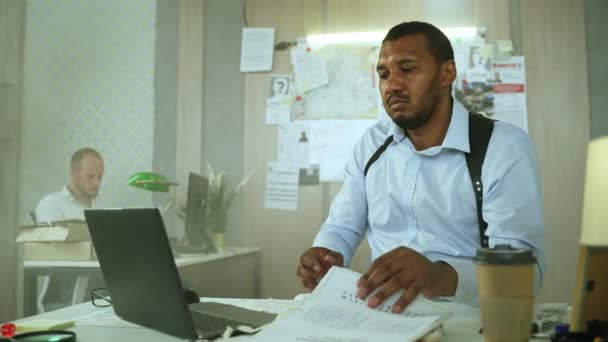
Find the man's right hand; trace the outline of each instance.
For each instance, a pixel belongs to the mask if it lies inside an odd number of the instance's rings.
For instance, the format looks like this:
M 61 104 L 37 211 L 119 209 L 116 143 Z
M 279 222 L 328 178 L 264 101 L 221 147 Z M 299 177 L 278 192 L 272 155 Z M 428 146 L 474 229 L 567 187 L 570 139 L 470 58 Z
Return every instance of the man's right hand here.
M 312 247 L 303 253 L 300 259 L 300 263 L 297 269 L 297 274 L 301 279 L 303 286 L 311 290 L 313 290 L 332 266 L 336 266 L 343 267 L 344 262 L 343 257 L 340 253 L 321 247 Z

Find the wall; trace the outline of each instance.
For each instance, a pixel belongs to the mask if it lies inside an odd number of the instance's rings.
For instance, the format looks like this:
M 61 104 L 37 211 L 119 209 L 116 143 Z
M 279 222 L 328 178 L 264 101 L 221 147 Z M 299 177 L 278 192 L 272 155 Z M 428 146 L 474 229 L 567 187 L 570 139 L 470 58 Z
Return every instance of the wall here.
M 542 178 L 542 193 L 549 246 L 549 268 L 544 289 L 540 296 L 540 300 L 567 301 L 572 297 L 575 256 L 568 251 L 576 251 L 580 221 L 584 157 L 589 130 L 585 58 L 583 1 L 511 1 L 505 0 L 483 1 L 460 1 L 447 7 L 443 1 L 400 1 L 332 0 L 300 1 L 252 0 L 247 2 L 246 16 L 251 27 L 276 27 L 276 41 L 290 41 L 307 34 L 351 31 L 384 30 L 404 20 L 428 20 L 439 26 L 469 25 L 488 27 L 488 40 L 505 39 L 521 37 L 522 41 L 515 42 L 527 59 L 529 132 L 537 146 Z M 245 168 L 258 171 L 247 190 L 246 211 L 247 230 L 251 243 L 262 247 L 262 282 L 263 296 L 288 298 L 303 290 L 295 275 L 295 269 L 300 255 L 310 244 L 326 214 L 328 204 L 340 187 L 339 183 L 315 186 L 300 187 L 298 212 L 263 209 L 266 162 L 276 158 L 277 128 L 264 123 L 265 98 L 268 91 L 268 73 L 250 73 L 245 77 Z M 291 73 L 288 52 L 275 52 L 272 73 Z M 367 267 L 367 249 L 364 245 L 354 262 L 354 268 L 361 270 Z
M 84 145 L 98 149 L 105 159 L 105 173 L 99 199 L 100 204 L 115 207 L 149 205 L 152 197 L 150 193 L 126 186 L 126 181 L 132 173 L 152 169 L 154 122 L 154 54 L 156 1 L 150 0 L 123 1 L 119 0 L 99 1 L 28 1 L 26 14 L 25 73 L 24 115 L 23 119 L 21 187 L 22 191 L 20 221 L 25 221 L 27 211 L 33 210 L 44 193 L 57 191 L 68 182 L 69 160 L 73 152 Z
M 526 58 L 528 93 L 529 130 L 537 148 L 541 177 L 541 186 L 548 245 L 547 265 L 548 269 L 540 299 L 554 301 L 571 301 L 574 291 L 575 272 L 582 211 L 582 199 L 587 143 L 589 139 L 589 97 L 588 93 L 583 1 L 558 0 L 521 1 L 522 51 Z
M 209 162 L 215 170 L 225 170 L 229 189 L 233 189 L 239 183 L 245 172 L 251 170 L 244 166 L 245 141 L 244 136 L 245 128 L 243 112 L 247 105 L 243 97 L 244 89 L 244 76 L 239 72 L 241 32 L 243 23 L 243 7 L 246 0 L 205 0 L 203 62 L 202 105 L 201 154 L 202 170 L 205 170 L 205 163 Z M 244 197 L 240 193 L 231 207 L 226 230 L 226 238 L 229 243 L 238 245 L 247 244 L 244 227 Z
M 19 171 L 21 120 L 22 114 L 23 72 L 23 51 L 25 6 L 24 2 L 13 0 L 0 0 L 0 273 L 2 281 L 0 281 L 0 322 L 9 321 L 15 317 L 16 302 L 17 270 L 15 241 L 16 235 L 20 175 Z
M 178 19 L 178 7 L 179 3 L 173 0 L 157 0 L 156 11 L 156 35 L 154 65 L 154 141 L 152 170 L 165 175 L 171 180 L 176 180 L 176 164 L 177 122 L 176 118 L 177 102 L 177 83 Z M 163 207 L 167 200 L 167 194 L 157 192 L 154 196 L 155 205 Z M 166 221 L 170 220 L 171 226 L 174 226 L 173 211 L 168 211 L 169 217 L 165 216 Z M 170 222 L 166 222 L 168 227 Z
M 608 83 L 608 64 L 605 59 L 608 54 L 608 41 L 604 35 L 608 30 L 608 23 L 605 18 L 608 18 L 608 1 L 602 0 L 586 0 L 585 3 L 587 58 L 588 67 L 589 88 L 591 129 L 590 132 L 592 138 L 608 135 L 608 98 L 605 94 Z

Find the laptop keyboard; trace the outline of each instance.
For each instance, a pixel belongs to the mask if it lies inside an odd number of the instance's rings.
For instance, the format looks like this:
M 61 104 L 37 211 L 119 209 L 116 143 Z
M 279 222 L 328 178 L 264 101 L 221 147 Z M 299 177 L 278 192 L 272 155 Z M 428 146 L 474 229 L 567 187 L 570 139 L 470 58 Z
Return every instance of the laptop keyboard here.
M 224 332 L 227 326 L 235 327 L 244 324 L 239 322 L 227 319 L 196 311 L 190 311 L 193 323 L 195 330 L 202 332 L 206 335 L 212 333 L 219 333 L 220 334 Z

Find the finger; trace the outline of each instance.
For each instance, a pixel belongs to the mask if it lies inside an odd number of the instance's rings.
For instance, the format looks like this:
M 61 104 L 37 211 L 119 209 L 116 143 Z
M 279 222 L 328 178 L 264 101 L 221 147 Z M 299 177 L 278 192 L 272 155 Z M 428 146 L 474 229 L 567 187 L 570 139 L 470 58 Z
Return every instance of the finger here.
M 327 266 L 331 266 L 327 268 L 329 268 L 332 266 L 337 266 L 342 267 L 343 265 L 343 258 L 341 254 L 337 252 L 331 251 L 323 258 L 323 260 Z
M 314 279 L 312 280 L 302 280 L 302 285 L 306 288 L 312 290 L 316 287 L 317 283 Z
M 394 258 L 401 251 L 399 250 L 406 247 L 398 247 L 381 256 L 372 262 L 369 268 L 361 277 L 357 282 L 357 286 L 360 286 L 367 281 L 372 273 L 379 267 L 390 260 Z
M 389 297 L 402 288 L 397 281 L 388 281 L 368 300 L 368 306 L 371 308 L 376 308 Z
M 416 283 L 411 283 L 400 297 L 395 303 L 392 308 L 392 313 L 400 313 L 412 302 L 413 302 L 420 292 L 420 288 Z
M 299 277 L 303 279 L 314 279 L 315 277 L 315 273 L 311 270 L 301 265 L 299 265 L 296 272 Z
M 312 249 L 310 249 L 302 255 L 300 259 L 300 264 L 303 266 L 316 272 L 322 272 L 323 268 L 319 262 L 319 257 L 316 250 Z
M 358 291 L 357 295 L 362 299 L 366 297 L 382 284 L 388 281 L 396 275 L 403 266 L 401 261 L 397 259 L 391 259 L 386 262 L 376 267 L 375 269 L 367 278 L 362 281 L 358 287 Z

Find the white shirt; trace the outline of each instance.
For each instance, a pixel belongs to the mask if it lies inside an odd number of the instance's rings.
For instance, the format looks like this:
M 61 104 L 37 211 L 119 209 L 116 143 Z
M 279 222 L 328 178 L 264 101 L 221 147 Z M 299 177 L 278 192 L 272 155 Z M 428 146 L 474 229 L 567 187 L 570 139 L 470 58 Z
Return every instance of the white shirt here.
M 52 193 L 43 197 L 36 208 L 36 218 L 38 222 L 45 222 L 72 219 L 80 219 L 84 220 L 84 209 L 90 209 L 91 207 L 79 201 L 72 195 L 67 186 L 65 186 L 60 192 Z
M 459 275 L 455 300 L 475 305 L 478 299 L 477 279 L 472 259 L 480 245 L 478 222 L 474 192 L 463 152 L 469 152 L 468 125 L 468 111 L 455 100 L 449 129 L 441 145 L 418 151 L 400 128 L 391 121 L 381 121 L 370 128 L 356 144 L 353 156 L 347 164 L 343 187 L 332 203 L 329 216 L 321 228 L 313 244 L 342 253 L 346 266 L 350 263 L 353 253 L 366 235 L 370 246 L 372 260 L 400 246 L 412 248 L 432 261 L 442 260 L 453 266 Z M 509 244 L 515 248 L 532 249 L 537 258 L 536 279 L 537 289 L 541 285 L 545 267 L 545 232 L 539 185 L 538 168 L 533 144 L 524 131 L 511 125 L 496 121 L 482 168 L 483 198 L 483 218 L 489 224 L 486 232 L 491 247 L 497 244 Z M 371 156 L 390 134 L 395 138 L 364 177 L 364 168 Z

